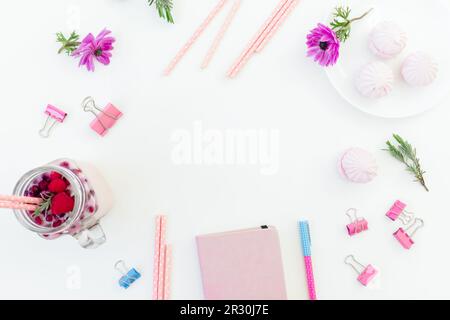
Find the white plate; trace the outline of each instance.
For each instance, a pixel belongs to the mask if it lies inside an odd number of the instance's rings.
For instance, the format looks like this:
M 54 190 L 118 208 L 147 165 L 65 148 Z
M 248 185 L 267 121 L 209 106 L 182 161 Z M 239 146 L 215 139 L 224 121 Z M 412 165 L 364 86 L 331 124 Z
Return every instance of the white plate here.
M 429 110 L 441 102 L 450 92 L 450 0 L 445 0 L 348 0 L 337 3 L 347 5 L 352 9 L 352 16 L 358 16 L 370 8 L 374 8 L 373 12 L 363 20 L 354 23 L 350 38 L 341 47 L 339 62 L 334 66 L 325 68 L 330 81 L 342 97 L 352 105 L 364 112 L 376 116 L 390 118 L 400 118 L 414 116 Z M 368 48 L 368 36 L 375 25 L 382 20 L 396 21 L 408 34 L 408 45 L 399 56 L 391 60 L 378 59 Z M 363 96 L 356 90 L 354 79 L 361 67 L 370 62 L 378 60 L 382 61 L 392 67 L 395 77 L 395 84 L 392 93 L 385 97 L 375 100 Z M 429 86 L 421 88 L 412 88 L 403 81 L 400 72 L 402 62 L 408 54 L 416 51 L 423 51 L 432 55 L 437 61 L 439 65 L 439 71 L 437 79 Z

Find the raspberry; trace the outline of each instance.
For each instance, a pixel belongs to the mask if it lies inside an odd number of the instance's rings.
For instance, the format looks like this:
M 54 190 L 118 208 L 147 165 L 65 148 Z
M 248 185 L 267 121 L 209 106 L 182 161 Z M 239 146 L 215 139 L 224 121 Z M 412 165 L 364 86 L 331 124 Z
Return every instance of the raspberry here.
M 48 189 L 50 192 L 57 193 L 63 192 L 67 187 L 66 183 L 61 179 L 54 179 L 56 180 L 52 180 L 48 186 Z
M 52 214 L 58 215 L 66 213 L 72 211 L 74 207 L 74 198 L 69 196 L 65 193 L 64 192 L 60 192 L 52 198 L 51 203 L 51 208 Z
M 62 177 L 63 176 L 59 173 L 54 171 L 50 173 L 50 180 L 52 180 L 61 179 Z

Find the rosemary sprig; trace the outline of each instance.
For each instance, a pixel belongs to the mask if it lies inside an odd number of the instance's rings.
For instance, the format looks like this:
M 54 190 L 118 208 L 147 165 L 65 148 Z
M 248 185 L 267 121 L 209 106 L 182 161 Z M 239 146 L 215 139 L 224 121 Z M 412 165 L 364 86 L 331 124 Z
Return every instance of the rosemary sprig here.
M 41 195 L 43 201 L 34 212 L 32 217 L 36 217 L 40 215 L 41 213 L 46 212 L 50 209 L 51 203 L 52 197 L 53 199 L 53 194 L 49 192 L 42 192 Z
M 335 8 L 333 15 L 333 20 L 330 24 L 333 30 L 335 31 L 336 35 L 341 42 L 345 42 L 349 38 L 351 30 L 351 26 L 353 22 L 363 19 L 366 16 L 374 9 L 372 8 L 360 16 L 352 19 L 350 19 L 351 9 L 347 7 L 340 6 Z
M 150 6 L 154 3 L 155 3 L 156 8 L 160 17 L 164 19 L 168 22 L 170 23 L 174 23 L 173 17 L 171 12 L 173 7 L 173 0 L 147 0 Z
M 424 179 L 425 171 L 422 170 L 417 154 L 416 149 L 412 147 L 410 143 L 402 138 L 398 134 L 393 134 L 393 136 L 398 145 L 396 146 L 389 141 L 385 142 L 388 148 L 384 150 L 389 152 L 394 158 L 401 162 L 405 164 L 406 170 L 415 176 L 417 182 L 418 182 L 424 187 L 426 191 L 429 191 Z
M 58 54 L 60 54 L 64 51 L 69 55 L 70 55 L 77 49 L 80 44 L 79 40 L 79 36 L 74 30 L 67 39 L 62 32 L 60 32 L 56 33 L 57 40 L 56 41 L 62 44 L 62 47 L 58 50 Z

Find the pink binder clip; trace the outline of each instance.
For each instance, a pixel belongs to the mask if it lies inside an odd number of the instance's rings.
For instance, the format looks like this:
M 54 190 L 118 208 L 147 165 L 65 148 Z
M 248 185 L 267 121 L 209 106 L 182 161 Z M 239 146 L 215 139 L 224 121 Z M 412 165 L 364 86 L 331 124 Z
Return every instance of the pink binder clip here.
M 416 231 L 424 226 L 424 222 L 422 219 L 416 218 L 412 224 L 405 230 L 401 228 L 400 228 L 393 234 L 394 236 L 400 243 L 405 249 L 410 249 L 414 242 L 412 238 Z
M 121 111 L 116 108 L 113 104 L 109 103 L 103 110 L 97 107 L 93 98 L 91 97 L 86 97 L 82 103 L 83 111 L 93 113 L 96 118 L 91 122 L 90 126 L 93 130 L 101 136 L 105 136 L 110 128 L 114 126 L 118 119 L 123 115 Z
M 357 209 L 353 208 L 351 208 L 347 210 L 346 215 L 350 218 L 350 222 L 351 223 L 346 226 L 348 234 L 352 236 L 361 232 L 364 231 L 368 230 L 368 222 L 363 218 L 359 218 L 357 215 Z
M 369 264 L 369 265 L 365 266 L 363 265 L 355 259 L 353 255 L 349 255 L 345 258 L 344 262 L 349 265 L 358 273 L 358 277 L 357 279 L 362 285 L 367 286 L 371 280 L 375 277 L 378 272 L 373 266 Z
M 62 123 L 66 117 L 67 113 L 49 104 L 46 108 L 45 113 L 48 116 L 43 127 L 39 132 L 40 136 L 44 138 L 48 138 L 50 135 L 50 133 L 53 128 L 56 124 L 57 122 Z
M 398 219 L 405 225 L 412 221 L 414 214 L 414 213 L 406 211 L 405 208 L 406 208 L 406 204 L 398 200 L 396 200 L 386 214 L 387 217 L 393 221 L 397 220 Z

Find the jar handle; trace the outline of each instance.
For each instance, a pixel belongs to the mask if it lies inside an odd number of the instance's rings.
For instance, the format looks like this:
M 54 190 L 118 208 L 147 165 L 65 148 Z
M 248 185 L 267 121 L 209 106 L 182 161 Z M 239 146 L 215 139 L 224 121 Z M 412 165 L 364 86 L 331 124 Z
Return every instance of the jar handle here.
M 96 224 L 87 229 L 82 231 L 75 235 L 74 235 L 81 247 L 85 248 L 86 249 L 92 249 L 96 248 L 102 244 L 106 241 L 106 237 L 104 232 L 102 228 L 99 223 L 96 223 Z

